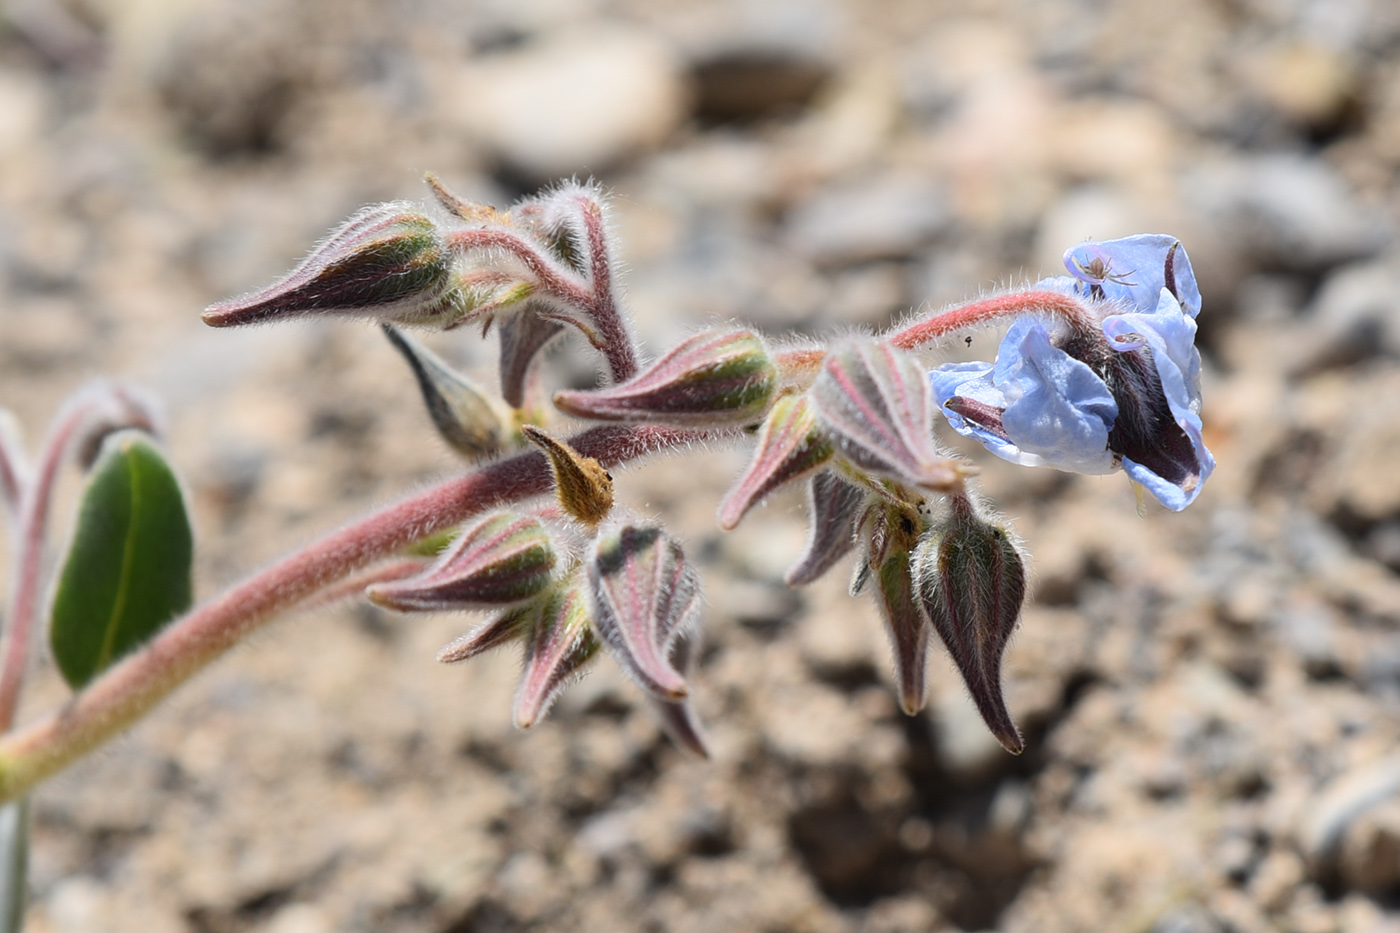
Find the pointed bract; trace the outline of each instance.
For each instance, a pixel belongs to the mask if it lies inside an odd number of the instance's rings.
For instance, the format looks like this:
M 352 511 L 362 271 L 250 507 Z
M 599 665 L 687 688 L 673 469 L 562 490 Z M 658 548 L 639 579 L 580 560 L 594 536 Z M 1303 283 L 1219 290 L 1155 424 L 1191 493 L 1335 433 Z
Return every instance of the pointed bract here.
M 527 304 L 517 312 L 502 319 L 499 326 L 500 362 L 499 366 L 502 396 L 507 403 L 517 409 L 526 406 L 531 376 L 531 364 L 542 350 L 563 331 L 564 325 L 556 321 L 542 318 L 532 304 Z
M 550 535 L 538 518 L 502 512 L 488 516 L 466 529 L 445 555 L 423 575 L 414 579 L 376 585 L 367 591 L 368 598 L 379 605 L 404 611 L 483 608 L 524 601 L 538 594 L 550 585 L 557 558 Z
M 513 641 L 528 637 L 534 619 L 538 613 L 538 607 L 532 604 L 525 607 L 509 609 L 499 613 L 469 632 L 453 640 L 438 651 L 435 659 L 443 663 L 456 663 L 468 660 Z
M 922 518 L 915 508 L 878 502 L 870 505 L 860 521 L 860 532 L 865 544 L 864 563 L 869 580 L 875 582 L 874 595 L 882 615 L 892 648 L 896 686 L 903 710 L 911 716 L 925 706 L 927 691 L 926 667 L 930 634 L 928 620 L 918 606 L 912 575 L 910 554 L 922 530 Z
M 663 729 L 675 744 L 683 750 L 699 758 L 709 758 L 707 738 L 702 725 L 694 712 L 690 697 L 677 701 L 664 700 L 648 695 L 648 700 L 660 719 Z M 688 678 L 698 650 L 698 633 L 685 633 L 676 640 L 670 652 L 670 660 L 675 668 Z
M 933 440 L 933 402 L 925 373 L 912 356 L 883 341 L 859 340 L 836 346 L 825 357 L 821 371 L 809 392 L 820 423 L 836 441 L 843 457 L 861 471 L 935 491 L 951 491 L 961 487 L 963 472 L 955 461 L 938 453 Z
M 809 532 L 804 554 L 785 576 L 786 585 L 799 586 L 813 582 L 855 546 L 854 522 L 867 498 L 865 491 L 843 480 L 833 470 L 824 470 L 811 478 L 808 485 Z
M 458 315 L 461 296 L 454 276 L 451 254 L 436 224 L 410 202 L 392 202 L 365 208 L 318 245 L 301 265 L 279 281 L 259 292 L 208 307 L 202 317 L 209 326 L 233 326 L 318 313 L 343 313 L 402 323 L 449 323 Z
M 623 384 L 590 391 L 564 391 L 555 394 L 555 403 L 560 409 L 575 416 L 597 420 L 659 423 L 686 426 L 718 426 L 750 424 L 759 419 L 777 387 L 778 372 L 761 340 L 749 330 L 699 333 L 682 342 L 641 374 Z
M 591 527 L 595 526 L 609 514 L 613 501 L 612 478 L 596 459 L 581 455 L 566 443 L 558 440 L 534 425 L 526 425 L 521 428 L 525 438 L 543 451 L 550 462 L 559 502 L 562 508 L 579 521 Z
M 701 606 L 698 574 L 686 559 L 679 544 L 660 527 L 624 525 L 603 531 L 596 540 L 594 551 L 587 564 L 596 632 L 626 672 L 646 691 L 662 699 L 675 701 L 687 695 L 685 680 L 669 659 L 673 642 L 697 622 Z
M 780 398 L 774 403 L 760 430 L 753 457 L 744 474 L 726 495 L 719 507 L 718 520 L 723 530 L 733 530 L 752 507 L 780 486 L 820 467 L 833 456 L 835 448 L 818 427 L 816 418 L 806 395 L 789 395 Z
M 534 620 L 534 627 L 526 639 L 524 667 L 514 703 L 515 724 L 522 729 L 529 728 L 543 719 L 561 691 L 582 673 L 584 667 L 598 652 L 600 644 L 591 627 L 591 615 L 584 583 L 577 574 L 571 582 L 557 587 L 539 609 Z
M 1001 682 L 1002 657 L 1020 616 L 1026 590 L 1024 562 L 1017 545 L 1005 529 L 982 519 L 967 496 L 954 496 L 950 516 L 923 539 L 914 553 L 914 569 L 921 605 L 952 656 L 984 721 L 1002 744 L 1018 755 L 1025 745 L 1006 707 Z
M 410 364 L 432 421 L 443 439 L 457 451 L 473 461 L 492 456 L 501 452 L 505 423 L 489 397 L 471 380 L 454 370 L 435 354 L 391 325 L 383 323 L 382 330 L 393 345 Z

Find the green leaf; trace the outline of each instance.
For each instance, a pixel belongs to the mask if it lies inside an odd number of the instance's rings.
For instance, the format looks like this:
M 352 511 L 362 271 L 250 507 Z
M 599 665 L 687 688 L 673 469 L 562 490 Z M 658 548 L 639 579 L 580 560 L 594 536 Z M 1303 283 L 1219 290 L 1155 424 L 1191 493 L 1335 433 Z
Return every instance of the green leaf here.
M 180 487 L 164 458 L 143 434 L 124 432 L 109 439 L 85 489 L 76 529 L 56 589 L 50 633 L 53 655 L 66 681 L 79 690 L 103 670 L 143 643 L 191 604 L 192 535 Z

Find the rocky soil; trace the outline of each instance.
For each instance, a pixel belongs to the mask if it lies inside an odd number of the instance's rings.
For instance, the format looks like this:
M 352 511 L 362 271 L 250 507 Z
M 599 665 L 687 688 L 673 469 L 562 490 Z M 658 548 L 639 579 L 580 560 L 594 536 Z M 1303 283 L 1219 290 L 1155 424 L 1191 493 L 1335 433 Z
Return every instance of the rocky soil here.
M 187 481 L 200 545 L 197 589 L 205 595 L 357 513 L 458 468 L 431 428 L 403 364 L 370 326 L 333 322 L 213 333 L 198 321 L 203 306 L 281 275 L 326 230 L 366 202 L 426 196 L 418 178 L 429 169 L 472 198 L 503 205 L 555 177 L 595 176 L 612 192 L 631 310 L 653 352 L 715 319 L 813 335 L 883 325 L 909 311 L 1057 271 L 1059 252 L 1078 240 L 1157 230 L 1181 237 L 1201 278 L 1206 431 L 1220 469 L 1187 512 L 1137 511 L 1125 479 L 1016 469 L 979 454 L 985 490 L 1014 521 L 1036 560 L 1036 595 L 1008 655 L 1008 703 L 1029 738 L 1025 755 L 1008 757 L 984 730 L 948 660 L 935 657 L 931 708 L 913 719 L 898 712 L 875 608 L 845 595 L 844 570 L 802 592 L 777 583 L 803 541 L 799 497 L 780 495 L 728 536 L 715 530 L 712 510 L 746 453 L 723 449 L 655 463 L 618 477 L 626 501 L 669 522 L 704 565 L 710 609 L 695 690 L 716 754 L 697 763 L 670 746 L 623 675 L 604 663 L 529 734 L 510 726 L 514 658 L 438 666 L 432 653 L 472 621 L 456 615 L 398 617 L 361 604 L 282 619 L 201 676 L 130 734 L 37 792 L 28 930 L 175 933 L 374 931 L 1115 931 L 1217 933 L 1400 931 L 1400 77 L 1400 6 L 1381 0 L 1052 0 L 717 0 L 471 0 L 141 0 L 13 0 L 0 16 L 0 398 L 35 438 L 61 397 L 98 373 L 146 384 L 168 403 L 168 443 Z M 489 379 L 495 349 L 464 333 L 432 338 L 442 353 Z M 588 382 L 595 358 L 572 344 L 554 359 L 558 382 Z M 65 696 L 45 659 L 23 713 L 32 716 Z M 989 357 L 997 336 L 983 333 L 966 352 Z

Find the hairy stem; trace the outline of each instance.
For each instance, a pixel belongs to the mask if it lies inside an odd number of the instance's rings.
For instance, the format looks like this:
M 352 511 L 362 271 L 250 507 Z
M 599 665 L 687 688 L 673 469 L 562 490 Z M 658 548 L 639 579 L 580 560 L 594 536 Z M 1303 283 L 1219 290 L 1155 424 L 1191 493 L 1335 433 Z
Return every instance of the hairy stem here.
M 1082 303 L 1072 295 L 1052 290 L 1032 290 L 999 295 L 962 304 L 903 326 L 888 334 L 887 338 L 894 346 L 908 350 L 916 349 L 967 329 L 991 325 L 1028 314 L 1046 315 L 1059 318 L 1077 329 L 1093 327 L 1090 318 Z
M 524 499 L 549 491 L 552 479 L 543 453 L 530 452 L 496 463 L 428 489 L 359 520 L 307 546 L 204 603 L 171 624 L 142 649 L 103 673 L 61 710 L 0 740 L 0 803 L 19 798 L 45 778 L 79 759 L 136 721 L 183 682 L 271 618 L 319 594 L 364 567 L 490 507 Z M 609 426 L 592 428 L 568 440 L 575 449 L 609 467 L 696 441 L 721 437 L 722 433 L 648 426 Z
M 0 665 L 0 731 L 8 730 L 12 725 L 28 661 L 31 634 L 37 624 L 42 578 L 44 543 L 54 487 L 62 462 L 79 430 L 84 427 L 100 400 L 95 395 L 84 395 L 76 399 L 59 415 L 47 439 L 38 472 L 19 497 L 19 529 L 8 611 L 9 624 L 5 636 L 3 661 Z

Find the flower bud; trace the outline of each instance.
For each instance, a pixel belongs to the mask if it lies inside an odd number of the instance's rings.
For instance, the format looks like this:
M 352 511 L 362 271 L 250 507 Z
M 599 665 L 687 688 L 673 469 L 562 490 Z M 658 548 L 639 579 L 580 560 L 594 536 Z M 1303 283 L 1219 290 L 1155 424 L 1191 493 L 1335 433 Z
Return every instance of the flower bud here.
M 823 435 L 807 397 L 790 395 L 779 398 L 773 405 L 760 431 L 753 458 L 744 474 L 722 501 L 718 513 L 719 524 L 725 531 L 734 529 L 748 510 L 778 487 L 819 467 L 832 457 L 835 446 Z
M 624 384 L 591 391 L 563 391 L 555 394 L 555 405 L 569 414 L 594 420 L 644 422 L 697 427 L 751 424 L 759 419 L 777 387 L 778 373 L 761 340 L 749 330 L 700 333 L 684 341 L 643 372 Z
M 382 330 L 394 346 L 404 357 L 412 369 L 431 419 L 443 439 L 457 451 L 472 461 L 492 456 L 502 451 L 505 422 L 490 399 L 475 383 L 449 366 L 435 354 L 391 325 L 383 324 Z
M 604 644 L 627 673 L 647 692 L 663 700 L 675 701 L 686 697 L 688 690 L 683 676 L 669 658 L 675 641 L 696 624 L 700 610 L 700 586 L 697 572 L 686 560 L 679 543 L 658 527 L 624 525 L 600 533 L 586 566 L 594 611 L 594 627 Z
M 838 560 L 854 547 L 854 520 L 868 497 L 865 491 L 844 481 L 833 470 L 825 470 L 811 478 L 808 488 L 809 523 L 808 540 L 803 555 L 784 577 L 788 586 L 804 585 L 813 582 L 823 574 Z
M 1018 621 L 1027 590 L 1023 558 L 1015 541 L 1003 527 L 984 521 L 967 495 L 951 496 L 951 515 L 921 541 L 912 556 L 919 601 L 957 666 L 985 723 L 1008 751 L 1019 754 L 1025 746 L 1006 708 L 1001 682 L 1002 655 Z
M 584 581 L 576 573 L 568 582 L 557 586 L 533 616 L 533 627 L 525 639 L 525 663 L 514 703 L 514 719 L 519 728 L 526 729 L 543 719 L 559 694 L 598 652 L 600 644 L 591 627 L 591 615 Z
M 838 444 L 840 453 L 852 466 L 867 473 L 935 491 L 948 491 L 960 488 L 965 470 L 936 450 L 933 438 L 933 401 L 924 371 L 911 356 L 883 341 L 865 340 L 838 345 L 825 356 L 820 373 L 808 392 L 821 425 Z
M 409 202 L 391 202 L 365 208 L 319 244 L 303 263 L 281 280 L 259 292 L 208 307 L 202 319 L 213 327 L 233 326 L 317 313 L 344 313 L 403 323 L 449 323 L 458 315 L 461 298 L 455 279 L 451 254 L 434 222 Z
M 425 573 L 413 579 L 380 584 L 369 588 L 366 596 L 379 605 L 403 611 L 483 608 L 524 601 L 540 593 L 550 585 L 556 561 L 556 554 L 549 534 L 538 518 L 502 512 L 487 517 L 465 530 L 444 557 Z
M 524 408 L 531 393 L 531 365 L 540 352 L 563 331 L 564 325 L 555 320 L 543 318 L 533 306 L 527 304 L 516 313 L 502 317 L 499 327 L 499 367 L 502 398 L 514 409 Z
M 910 554 L 922 529 L 922 518 L 914 508 L 880 501 L 870 507 L 861 521 L 867 572 L 875 584 L 874 594 L 887 630 L 894 659 L 894 674 L 902 708 L 906 714 L 913 715 L 925 706 L 927 691 L 926 667 L 930 636 L 928 619 L 920 609 L 912 577 Z

